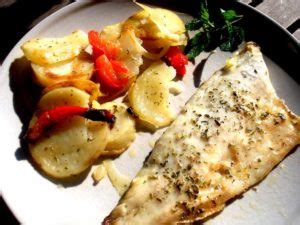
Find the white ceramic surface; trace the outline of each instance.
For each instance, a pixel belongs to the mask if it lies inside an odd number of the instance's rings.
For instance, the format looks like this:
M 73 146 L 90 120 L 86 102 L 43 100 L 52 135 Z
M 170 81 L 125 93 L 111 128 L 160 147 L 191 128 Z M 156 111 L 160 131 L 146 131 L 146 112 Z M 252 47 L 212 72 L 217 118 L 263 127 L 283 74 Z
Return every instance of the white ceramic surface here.
M 126 18 L 138 9 L 133 3 L 107 2 L 93 2 L 83 1 L 66 6 L 43 21 L 30 31 L 14 48 L 4 62 L 0 79 L 0 124 L 1 176 L 0 185 L 3 197 L 20 222 L 27 224 L 100 224 L 103 218 L 108 215 L 120 198 L 107 178 L 103 179 L 97 186 L 93 186 L 93 181 L 90 174 L 80 184 L 64 187 L 50 181 L 37 172 L 27 160 L 17 160 L 15 153 L 20 146 L 18 137 L 21 131 L 22 125 L 14 110 L 13 101 L 13 94 L 9 85 L 9 76 L 11 63 L 22 55 L 19 46 L 26 40 L 33 37 L 60 36 L 67 34 L 76 29 L 100 29 L 104 26 L 118 22 Z M 260 224 L 268 225 L 295 224 L 300 224 L 300 197 L 299 193 L 300 179 L 299 169 L 300 161 L 300 152 L 296 151 L 291 154 L 256 187 L 258 191 L 250 190 L 241 198 L 237 199 L 227 206 L 223 212 L 209 220 L 206 224 L 220 225 L 225 224 L 251 225 Z M 115 162 L 121 172 L 133 178 L 151 149 L 148 141 L 157 139 L 162 132 L 162 130 L 153 135 L 146 133 L 139 133 L 137 138 L 129 150 L 124 153 Z M 300 115 L 300 106 L 299 102 L 300 96 L 299 85 L 293 80 L 281 69 L 269 59 L 265 58 L 270 71 L 272 81 L 279 96 L 286 100 L 287 105 L 296 113 Z M 204 66 L 201 80 L 205 79 L 217 69 L 224 65 L 225 59 L 231 54 L 218 52 L 210 56 Z M 178 96 L 174 100 L 178 106 L 183 105 L 192 94 L 195 89 L 193 79 L 194 66 L 190 65 L 184 81 L 185 85 L 185 92 Z M 128 154 L 132 148 L 137 151 L 137 156 L 133 159 Z M 201 54 L 197 61 L 205 58 L 209 54 Z M 185 20 L 187 17 L 181 14 Z

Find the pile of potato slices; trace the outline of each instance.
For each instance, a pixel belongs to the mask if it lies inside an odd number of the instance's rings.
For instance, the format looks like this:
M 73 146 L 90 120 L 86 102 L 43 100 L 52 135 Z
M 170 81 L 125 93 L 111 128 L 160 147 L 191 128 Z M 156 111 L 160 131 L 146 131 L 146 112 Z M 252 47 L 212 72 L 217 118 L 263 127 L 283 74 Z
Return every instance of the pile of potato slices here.
M 29 125 L 29 129 L 35 125 L 41 113 L 63 106 L 76 106 L 97 109 L 104 109 L 109 111 L 116 117 L 113 125 L 100 121 L 93 121 L 78 115 L 70 117 L 54 124 L 46 130 L 42 137 L 33 142 L 29 142 L 29 149 L 34 164 L 49 176 L 57 178 L 67 178 L 81 173 L 87 169 L 101 156 L 118 156 L 128 148 L 135 138 L 137 125 L 153 130 L 167 126 L 175 119 L 175 114 L 170 106 L 169 98 L 170 94 L 169 85 L 176 76 L 176 70 L 165 61 L 164 57 L 172 45 L 182 49 L 187 44 L 187 37 L 183 21 L 174 13 L 168 10 L 159 8 L 153 8 L 137 3 L 143 9 L 124 21 L 116 24 L 104 27 L 99 33 L 99 38 L 108 43 L 113 43 L 118 49 L 117 57 L 108 60 L 126 71 L 126 84 L 121 90 L 113 89 L 106 91 L 101 79 L 97 79 L 97 74 L 99 69 L 96 65 L 97 61 L 95 57 L 88 33 L 78 30 L 67 36 L 55 38 L 38 38 L 27 41 L 21 47 L 26 58 L 30 61 L 33 72 L 33 80 L 44 89 L 36 110 Z M 110 71 L 112 67 L 108 67 L 104 72 Z

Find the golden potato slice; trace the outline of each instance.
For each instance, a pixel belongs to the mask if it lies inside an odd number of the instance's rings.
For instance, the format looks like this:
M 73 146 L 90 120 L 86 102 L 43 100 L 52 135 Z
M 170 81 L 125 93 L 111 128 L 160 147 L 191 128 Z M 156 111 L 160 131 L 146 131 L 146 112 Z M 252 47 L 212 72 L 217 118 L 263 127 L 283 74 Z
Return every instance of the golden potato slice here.
M 142 57 L 143 55 L 146 51 L 142 46 L 141 44 L 141 40 L 136 37 L 134 31 L 132 30 L 126 30 L 122 32 L 119 40 L 122 51 L 122 55 L 120 60 L 123 61 L 128 68 L 130 72 L 134 75 L 138 75 L 139 73 L 139 67 L 142 65 L 143 61 Z
M 87 47 L 89 43 L 87 34 L 80 30 L 72 32 L 72 34 L 61 38 L 38 38 L 30 40 L 24 43 L 21 47 L 27 59 L 36 64 L 45 65 L 53 64 L 58 63 L 64 61 L 70 60 L 79 55 L 81 51 Z
M 48 92 L 58 88 L 67 87 L 74 87 L 76 88 L 84 91 L 90 95 L 90 104 L 93 100 L 97 100 L 100 97 L 104 95 L 100 90 L 100 84 L 94 82 L 90 80 L 74 79 L 71 80 L 65 81 L 54 84 L 49 86 L 44 89 L 43 90 L 42 94 L 44 95 L 45 94 Z
M 146 5 L 139 3 L 135 3 L 145 10 L 137 14 L 138 17 L 140 17 L 139 19 L 148 17 L 157 27 L 158 31 L 167 36 L 168 35 L 177 34 L 179 35 L 184 33 L 185 31 L 185 26 L 183 21 L 173 12 L 169 10 L 161 8 L 153 8 Z
M 133 55 L 138 54 L 142 54 L 146 51 L 145 50 L 142 46 L 142 41 L 138 38 L 136 36 L 133 30 L 123 30 L 120 37 L 120 42 L 122 50 L 126 54 L 131 54 Z
M 92 177 L 93 178 L 95 183 L 97 183 L 101 181 L 107 174 L 107 172 L 105 167 L 102 163 L 99 165 L 93 170 Z
M 116 117 L 116 121 L 113 127 L 110 131 L 108 135 L 108 141 L 105 150 L 100 155 L 105 155 L 114 156 L 119 155 L 127 149 L 134 140 L 136 135 L 135 122 L 134 118 L 130 115 L 127 111 L 128 106 L 123 103 L 109 102 L 102 105 L 95 101 L 93 101 L 93 107 L 98 108 L 110 110 Z
M 137 71 L 135 61 L 137 65 L 141 62 L 140 58 L 136 59 L 136 55 L 131 53 L 137 52 L 147 58 L 153 60 L 158 60 L 166 53 L 170 46 L 186 45 L 187 41 L 187 38 L 183 21 L 174 13 L 168 10 L 159 8 L 151 8 L 145 5 L 137 3 L 140 6 L 145 9 L 134 14 L 125 21 L 110 26 L 106 26 L 101 32 L 101 36 L 112 41 L 120 41 L 122 48 L 126 50 L 127 54 L 131 56 L 124 59 L 127 65 L 133 68 L 135 75 Z M 132 51 L 128 53 L 128 49 Z
M 42 86 L 45 87 L 61 82 L 76 79 L 90 79 L 94 71 L 94 65 L 92 60 L 89 54 L 82 52 L 81 54 L 70 61 L 64 62 L 57 64 L 49 65 L 45 66 L 32 63 L 31 64 L 34 73 L 34 77 L 37 83 Z
M 106 146 L 107 140 L 107 135 L 109 131 L 109 126 L 105 123 L 92 121 L 78 116 L 74 116 L 56 125 L 49 130 L 46 135 L 35 143 L 29 144 L 29 149 L 33 160 L 42 171 L 51 176 L 57 178 L 64 178 L 81 173 L 91 165 L 99 156 Z M 89 95 L 83 91 L 73 87 L 64 87 L 62 88 L 55 89 L 45 94 L 41 99 L 38 105 L 38 110 L 47 110 L 64 105 L 74 105 L 88 107 Z M 30 124 L 32 126 L 38 117 L 34 116 Z
M 173 121 L 174 117 L 174 113 L 170 107 L 169 98 L 169 87 L 168 83 L 175 77 L 176 73 L 173 67 L 169 67 L 163 62 L 159 61 L 159 62 L 153 64 L 140 75 L 136 81 L 130 89 L 128 95 L 129 101 L 135 113 L 139 118 L 141 120 L 151 127 L 158 128 L 169 125 Z
M 130 17 L 127 21 L 125 21 L 123 26 L 127 29 L 132 29 L 136 30 L 137 35 L 142 38 L 147 40 L 159 40 L 164 42 L 164 45 L 172 46 L 181 45 L 186 45 L 187 41 L 186 31 L 185 28 L 184 23 L 176 14 L 171 11 L 165 9 L 159 8 L 152 8 L 148 6 L 139 3 L 135 3 L 144 9 Z
M 167 52 L 169 50 L 169 46 L 164 46 L 160 48 L 151 49 L 147 49 L 143 56 L 146 58 L 150 59 L 151 60 L 158 60 L 162 58 Z
M 116 23 L 118 24 L 114 24 L 109 26 L 104 27 L 102 31 L 100 32 L 100 36 L 105 39 L 111 40 L 111 41 L 119 39 L 121 35 L 123 23 Z
M 73 87 L 62 87 L 50 91 L 43 95 L 41 99 L 38 104 L 37 109 L 41 111 L 49 110 L 54 108 L 58 106 L 79 106 L 88 107 L 90 95 L 83 91 L 77 88 Z

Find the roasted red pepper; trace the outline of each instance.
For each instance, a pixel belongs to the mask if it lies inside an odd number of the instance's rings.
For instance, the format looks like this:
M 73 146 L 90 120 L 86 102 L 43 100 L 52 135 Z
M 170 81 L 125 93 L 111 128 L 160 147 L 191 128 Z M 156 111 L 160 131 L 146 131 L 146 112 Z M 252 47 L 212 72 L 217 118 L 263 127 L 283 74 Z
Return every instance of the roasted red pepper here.
M 117 64 L 112 64 L 110 60 L 105 56 L 107 55 L 101 55 L 96 59 L 95 63 L 95 67 L 97 74 L 97 80 L 107 88 L 115 90 L 119 90 L 125 87 L 128 82 L 128 77 L 121 77 L 117 75 L 120 75 L 114 69 L 115 66 L 115 69 Z M 118 68 L 119 72 L 122 71 L 129 70 L 124 68 L 123 68 L 118 65 Z
M 108 40 L 102 39 L 97 31 L 92 30 L 88 34 L 90 43 L 92 47 L 93 51 L 93 55 L 95 59 L 95 68 L 97 76 L 96 79 L 102 86 L 106 93 L 114 93 L 124 89 L 128 83 L 128 79 L 127 75 L 129 71 L 125 64 L 117 59 L 120 53 L 120 48 L 114 43 Z
M 91 44 L 93 52 L 93 55 L 95 59 L 104 54 L 110 59 L 116 59 L 118 56 L 120 52 L 120 48 L 114 43 L 110 41 L 101 38 L 98 32 L 94 30 L 88 32 L 89 43 Z
M 60 106 L 53 109 L 44 112 L 40 115 L 35 123 L 28 131 L 26 137 L 29 142 L 34 142 L 40 138 L 48 128 L 60 122 L 61 122 L 70 117 L 77 116 L 82 116 L 89 119 L 96 121 L 104 121 L 110 123 L 114 123 L 115 119 L 114 115 L 107 110 L 100 110 L 83 107 L 77 106 Z
M 176 73 L 181 76 L 184 76 L 186 72 L 186 67 L 185 67 L 188 63 L 188 57 L 184 55 L 184 54 L 178 46 L 171 46 L 165 56 L 165 57 L 169 62 L 176 70 Z
M 111 63 L 114 70 L 117 74 L 122 74 L 124 75 L 128 73 L 129 71 L 129 70 L 125 64 L 121 61 L 117 60 L 110 60 Z

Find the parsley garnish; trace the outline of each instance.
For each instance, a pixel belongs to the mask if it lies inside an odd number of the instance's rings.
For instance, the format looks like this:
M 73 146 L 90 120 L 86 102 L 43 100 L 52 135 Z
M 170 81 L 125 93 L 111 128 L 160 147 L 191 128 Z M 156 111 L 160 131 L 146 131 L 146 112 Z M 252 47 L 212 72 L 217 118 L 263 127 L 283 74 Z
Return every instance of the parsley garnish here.
M 193 60 L 197 56 L 203 51 L 210 51 L 218 47 L 223 51 L 232 51 L 236 50 L 238 46 L 244 39 L 244 29 L 236 25 L 235 25 L 243 16 L 236 14 L 235 10 L 225 10 L 217 8 L 208 8 L 206 0 L 200 0 L 200 11 L 197 17 L 192 20 L 186 24 L 186 29 L 190 31 L 197 31 L 194 37 L 189 40 L 185 51 L 186 51 L 189 60 Z

